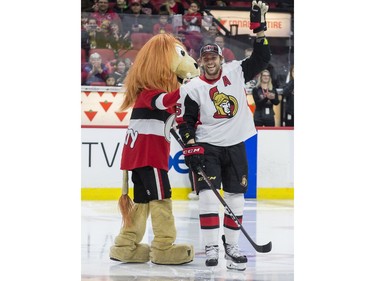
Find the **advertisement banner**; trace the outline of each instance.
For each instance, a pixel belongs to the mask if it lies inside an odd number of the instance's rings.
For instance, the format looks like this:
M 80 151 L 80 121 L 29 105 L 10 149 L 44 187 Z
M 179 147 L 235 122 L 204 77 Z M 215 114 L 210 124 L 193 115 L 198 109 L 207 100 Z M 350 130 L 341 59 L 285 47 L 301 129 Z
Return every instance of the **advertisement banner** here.
M 125 134 L 126 129 L 118 128 L 82 128 L 81 141 L 82 139 L 81 158 L 81 187 L 86 188 L 120 188 L 122 185 L 122 172 L 120 169 L 120 163 Z M 188 176 L 188 169 L 184 162 L 184 158 L 182 154 L 182 150 L 180 146 L 173 137 L 171 140 L 171 149 L 169 159 L 169 171 L 168 173 L 172 188 L 192 188 Z M 247 141 L 246 144 L 249 166 L 248 190 L 246 194 L 246 198 L 256 198 L 256 142 L 256 136 Z M 133 187 L 132 182 L 129 180 L 129 186 Z
M 226 29 L 231 30 L 231 25 L 238 25 L 238 30 L 237 34 L 250 34 L 255 36 L 249 28 L 250 26 L 249 11 L 230 11 L 230 12 L 222 10 L 210 10 L 211 14 L 220 21 L 220 22 Z M 266 16 L 267 26 L 266 37 L 291 37 L 291 13 L 282 13 L 268 12 Z
M 126 128 L 82 128 L 81 132 L 81 170 L 82 174 L 81 181 L 81 186 L 86 188 L 113 187 L 122 187 L 122 172 L 120 169 L 120 163 Z M 171 150 L 169 158 L 169 176 L 172 187 L 176 188 L 183 187 L 183 188 L 190 187 L 190 182 L 188 176 L 188 169 L 184 162 L 181 148 L 175 139 L 171 138 Z M 133 187 L 130 180 L 128 186 Z

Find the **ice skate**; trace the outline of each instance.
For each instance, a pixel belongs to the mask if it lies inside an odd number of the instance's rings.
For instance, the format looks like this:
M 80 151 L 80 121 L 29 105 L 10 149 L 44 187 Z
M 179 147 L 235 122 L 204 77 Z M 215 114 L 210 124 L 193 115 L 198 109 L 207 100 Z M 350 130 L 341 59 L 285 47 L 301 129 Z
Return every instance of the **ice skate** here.
M 241 255 L 240 251 L 239 250 L 238 244 L 227 244 L 225 239 L 225 235 L 223 235 L 222 238 L 224 246 L 225 252 L 225 258 L 227 261 L 227 268 L 230 269 L 234 270 L 243 271 L 246 269 L 247 259 L 246 255 Z
M 205 252 L 207 257 L 206 262 L 205 261 L 206 266 L 216 266 L 218 265 L 219 247 L 218 245 L 211 245 L 209 246 L 205 246 Z

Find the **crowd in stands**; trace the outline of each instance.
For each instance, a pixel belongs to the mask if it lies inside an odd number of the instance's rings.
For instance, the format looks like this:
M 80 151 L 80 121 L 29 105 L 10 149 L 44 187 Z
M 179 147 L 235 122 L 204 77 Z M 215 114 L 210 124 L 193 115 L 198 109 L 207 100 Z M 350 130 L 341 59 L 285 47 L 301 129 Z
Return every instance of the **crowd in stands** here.
M 222 49 L 225 62 L 250 56 L 252 52 L 251 48 L 244 50 L 244 56 L 236 58 L 235 54 L 226 44 L 226 38 L 209 16 L 203 16 L 202 7 L 209 6 L 226 7 L 242 5 L 244 7 L 251 5 L 251 1 L 244 2 L 223 0 L 208 0 L 204 1 L 188 0 L 81 0 L 81 84 L 87 86 L 121 86 L 140 48 L 154 35 L 160 33 L 173 33 L 186 47 L 189 53 L 193 58 L 197 59 L 201 47 L 208 43 L 217 43 Z M 269 115 L 273 115 L 271 104 L 278 104 L 279 100 L 274 96 L 275 92 L 272 86 L 266 90 L 260 86 L 268 83 L 268 79 L 273 82 L 274 89 L 284 85 L 277 85 L 277 78 L 271 63 L 267 71 L 259 78 L 253 93 L 258 110 L 256 113 L 258 125 L 273 125 L 263 118 L 260 114 L 263 105 L 263 112 L 269 111 Z M 270 8 L 276 8 L 281 6 L 283 2 L 278 1 L 269 3 Z M 293 85 L 288 83 L 289 88 L 285 89 L 286 93 L 294 99 L 294 93 L 290 95 Z M 290 124 L 294 122 L 294 107 L 293 113 L 288 120 Z
M 239 6 L 238 1 L 217 0 L 213 1 L 177 0 L 81 0 L 81 31 L 82 85 L 90 85 L 94 83 L 98 85 L 106 85 L 105 75 L 115 72 L 118 59 L 134 61 L 137 51 L 151 37 L 144 34 L 153 35 L 166 32 L 172 33 L 183 42 L 192 57 L 197 58 L 200 47 L 209 42 L 216 42 L 223 50 L 225 61 L 229 62 L 236 59 L 234 53 L 225 44 L 225 38 L 219 31 L 218 27 L 212 22 L 212 18 L 203 16 L 201 5 L 208 6 Z M 91 69 L 96 69 L 93 65 L 93 60 L 100 60 L 103 65 L 101 74 L 90 75 Z M 277 6 L 279 2 L 270 2 L 271 7 Z M 251 5 L 249 1 L 241 6 Z M 122 84 L 117 78 L 116 85 Z
M 81 35 L 82 85 L 108 85 L 106 77 L 118 70 L 118 61 L 127 59 L 129 65 L 133 62 L 138 51 L 153 35 L 166 32 L 174 34 L 178 39 L 182 41 L 191 55 L 196 59 L 200 48 L 205 43 L 202 31 L 208 33 L 208 26 L 203 28 L 205 19 L 200 9 L 199 1 L 181 0 L 166 0 L 162 1 L 152 0 L 81 0 Z M 118 76 L 115 80 L 115 86 L 121 85 L 123 81 Z M 214 30 L 213 34 L 218 35 L 217 26 L 211 26 Z M 210 35 L 207 39 L 215 39 Z

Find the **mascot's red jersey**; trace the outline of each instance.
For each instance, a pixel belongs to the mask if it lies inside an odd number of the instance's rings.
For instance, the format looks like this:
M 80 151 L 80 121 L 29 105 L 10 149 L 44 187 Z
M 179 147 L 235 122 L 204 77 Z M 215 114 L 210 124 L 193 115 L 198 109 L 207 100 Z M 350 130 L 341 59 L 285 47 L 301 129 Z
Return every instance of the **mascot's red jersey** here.
M 179 89 L 173 92 L 168 94 L 161 90 L 143 90 L 134 104 L 126 136 L 122 153 L 121 166 L 121 170 L 130 170 L 141 167 L 150 166 L 168 171 L 168 164 L 170 149 L 170 129 L 173 123 L 175 116 L 175 106 L 179 96 Z

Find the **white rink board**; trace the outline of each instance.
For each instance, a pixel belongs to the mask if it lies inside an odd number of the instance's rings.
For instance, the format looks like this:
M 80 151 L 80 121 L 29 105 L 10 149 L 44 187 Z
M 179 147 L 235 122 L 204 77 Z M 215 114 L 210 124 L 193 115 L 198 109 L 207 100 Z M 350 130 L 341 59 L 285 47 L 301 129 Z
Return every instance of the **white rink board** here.
M 258 130 L 258 144 L 257 167 L 257 187 L 275 188 L 279 187 L 283 188 L 288 187 L 294 187 L 294 130 Z
M 121 156 L 125 133 L 126 129 L 108 128 L 82 128 L 81 131 L 81 187 L 87 188 L 118 187 L 122 187 L 122 172 L 120 169 Z M 187 170 L 187 167 L 184 163 L 183 157 L 176 155 L 181 149 L 176 141 L 172 138 L 170 155 L 173 159 L 173 166 L 169 171 L 169 175 L 172 187 L 189 187 L 190 185 L 187 173 L 178 172 L 175 170 Z M 133 187 L 130 180 L 128 186 Z

